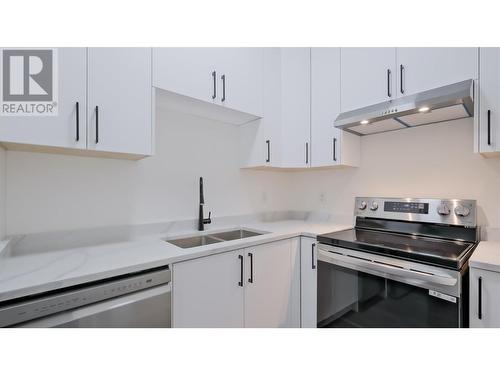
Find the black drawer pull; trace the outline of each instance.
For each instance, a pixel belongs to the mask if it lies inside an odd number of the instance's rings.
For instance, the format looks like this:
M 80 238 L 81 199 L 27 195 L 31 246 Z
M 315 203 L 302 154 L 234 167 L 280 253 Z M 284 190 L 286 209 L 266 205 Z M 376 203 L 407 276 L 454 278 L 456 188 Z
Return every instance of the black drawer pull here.
M 95 143 L 97 144 L 99 141 L 99 113 L 98 106 L 96 106 L 95 109 L 96 129 L 95 127 Z
M 311 250 L 312 256 L 311 254 L 312 260 L 312 269 L 316 269 L 315 258 L 315 248 L 316 244 L 314 243 L 313 243 L 311 248 L 312 252 Z
M 216 87 L 216 71 L 214 71 L 212 72 L 213 82 L 213 92 L 212 99 L 215 99 L 216 97 L 217 92 Z
M 270 161 L 270 140 L 266 140 L 267 150 L 267 154 L 266 163 L 269 163 Z
M 491 145 L 491 110 L 488 110 L 487 113 L 487 143 L 490 147 Z
M 238 257 L 240 260 L 240 281 L 238 283 L 239 286 L 243 287 L 243 278 L 244 264 L 243 255 L 238 255 Z
M 481 320 L 482 318 L 482 277 L 479 277 L 478 280 L 478 319 Z
M 253 283 L 253 253 L 248 253 L 248 255 L 250 258 L 250 276 L 248 280 L 249 283 Z
M 76 102 L 76 141 L 78 142 L 80 138 L 79 135 L 79 102 Z

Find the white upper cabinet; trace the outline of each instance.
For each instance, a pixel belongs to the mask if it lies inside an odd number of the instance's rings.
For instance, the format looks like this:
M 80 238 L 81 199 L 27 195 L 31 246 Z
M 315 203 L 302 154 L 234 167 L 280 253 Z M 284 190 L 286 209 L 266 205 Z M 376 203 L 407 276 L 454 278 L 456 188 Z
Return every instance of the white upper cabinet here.
M 479 152 L 486 156 L 497 156 L 500 151 L 500 48 L 480 48 L 480 68 L 479 91 L 479 117 L 477 133 L 477 148 Z
M 240 125 L 256 119 L 262 117 L 263 107 L 263 48 L 153 48 L 153 86 L 169 92 L 168 101 L 171 106 L 182 111 L 187 111 L 202 116 Z M 206 106 L 207 102 L 217 106 Z M 196 104 L 192 99 L 200 101 Z
M 226 107 L 261 117 L 263 113 L 263 48 L 223 48 L 220 63 L 219 85 L 220 89 L 220 104 Z
M 359 166 L 360 142 L 359 136 L 344 132 L 334 127 L 334 122 L 340 111 L 340 80 L 341 71 L 340 64 L 340 48 L 311 48 L 311 167 L 320 167 L 342 165 Z
M 121 153 L 147 155 L 152 154 L 152 95 L 151 72 L 151 48 L 89 48 L 88 53 L 88 123 L 89 127 L 88 148 L 94 150 Z
M 281 120 L 283 141 L 281 146 L 282 150 L 282 167 L 288 168 L 309 167 L 311 159 L 310 128 L 310 48 L 281 48 Z
M 239 130 L 239 142 L 240 164 L 243 168 L 262 167 L 279 167 L 281 164 L 281 61 L 281 48 L 264 48 L 263 53 L 263 118 L 246 124 L 241 126 Z
M 153 48 L 153 86 L 182 95 L 211 103 L 215 103 L 220 100 L 221 94 L 219 87 L 219 79 L 221 72 L 216 70 L 220 63 L 222 54 L 221 48 Z
M 477 79 L 478 75 L 478 48 L 397 48 L 397 75 L 397 93 L 398 97 L 409 95 L 469 79 Z
M 396 71 L 396 48 L 341 48 L 341 111 L 343 112 L 352 110 L 396 98 L 396 80 L 397 76 Z
M 0 141 L 4 142 L 76 149 L 86 149 L 86 85 L 87 81 L 86 68 L 86 48 L 57 48 L 57 53 L 58 83 L 58 114 L 54 116 L 0 116 Z

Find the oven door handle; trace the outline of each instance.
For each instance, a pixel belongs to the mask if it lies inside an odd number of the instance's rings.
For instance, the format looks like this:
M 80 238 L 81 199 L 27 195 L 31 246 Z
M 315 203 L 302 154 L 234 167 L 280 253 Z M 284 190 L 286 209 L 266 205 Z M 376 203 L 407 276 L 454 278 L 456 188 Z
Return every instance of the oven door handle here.
M 338 254 L 323 250 L 319 250 L 318 255 L 318 260 L 342 266 L 351 264 L 362 268 L 366 270 L 372 270 L 384 273 L 389 275 L 398 276 L 404 278 L 409 279 L 446 286 L 452 286 L 456 285 L 458 280 L 454 277 L 444 276 L 411 270 L 381 262 L 344 255 Z

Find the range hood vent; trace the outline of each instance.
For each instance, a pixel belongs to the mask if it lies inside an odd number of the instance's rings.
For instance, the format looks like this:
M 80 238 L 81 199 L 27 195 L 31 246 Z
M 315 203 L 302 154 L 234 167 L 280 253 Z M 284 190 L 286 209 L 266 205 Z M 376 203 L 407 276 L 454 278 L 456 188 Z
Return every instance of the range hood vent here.
M 336 119 L 333 126 L 360 136 L 379 133 L 452 120 L 470 117 L 474 115 L 473 99 L 474 95 L 474 83 L 471 79 L 409 96 L 342 113 Z

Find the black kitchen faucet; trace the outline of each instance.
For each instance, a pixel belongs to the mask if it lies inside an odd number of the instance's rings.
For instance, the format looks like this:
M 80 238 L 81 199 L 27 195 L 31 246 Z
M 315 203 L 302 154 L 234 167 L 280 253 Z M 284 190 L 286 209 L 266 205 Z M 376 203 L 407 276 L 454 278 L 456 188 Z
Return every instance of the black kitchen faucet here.
M 204 214 L 203 209 L 204 204 L 203 181 L 203 177 L 200 177 L 199 188 L 199 215 L 198 228 L 199 232 L 204 230 L 204 225 L 207 224 L 211 224 L 211 212 L 209 212 L 209 216 L 208 218 L 204 218 Z

